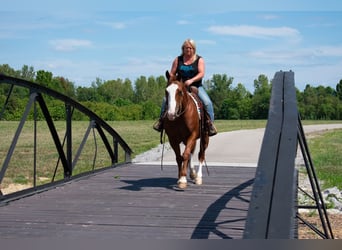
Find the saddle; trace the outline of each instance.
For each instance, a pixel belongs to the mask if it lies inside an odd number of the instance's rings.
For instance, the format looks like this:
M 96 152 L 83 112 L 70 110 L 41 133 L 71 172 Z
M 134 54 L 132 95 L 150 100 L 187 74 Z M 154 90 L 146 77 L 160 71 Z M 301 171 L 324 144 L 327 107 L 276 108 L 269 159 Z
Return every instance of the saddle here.
M 210 119 L 209 113 L 208 113 L 198 95 L 198 88 L 193 86 L 191 86 L 188 90 L 190 94 L 193 98 L 195 102 L 198 109 L 199 116 L 200 122 L 200 132 L 208 132 L 209 130 L 209 125 L 208 123 Z

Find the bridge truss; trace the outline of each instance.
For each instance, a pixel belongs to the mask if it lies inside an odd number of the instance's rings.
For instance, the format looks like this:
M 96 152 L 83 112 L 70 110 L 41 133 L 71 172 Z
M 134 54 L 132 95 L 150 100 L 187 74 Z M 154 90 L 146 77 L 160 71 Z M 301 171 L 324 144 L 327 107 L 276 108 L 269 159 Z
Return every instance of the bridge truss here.
M 0 177 L 0 200 L 12 199 L 34 192 L 38 192 L 62 182 L 120 164 L 130 162 L 132 150 L 118 133 L 106 122 L 93 112 L 81 104 L 65 95 L 43 86 L 29 81 L 0 74 L 0 86 L 3 92 L 7 92 L 6 97 L 0 110 L 0 123 L 4 128 L 6 121 L 3 120 L 5 113 L 8 109 L 16 89 L 20 88 L 26 90 L 27 96 L 23 98 L 26 102 L 25 108 L 22 112 L 21 119 L 15 125 L 17 126 L 12 139 L 1 138 L 3 144 L 9 142 L 7 152 L 1 152 L 5 156 L 1 162 Z M 23 175 L 27 175 L 27 173 L 20 173 L 20 170 L 14 171 L 8 171 L 12 158 L 18 150 L 18 142 L 20 137 L 23 136 L 25 124 L 29 124 L 33 127 L 30 133 L 32 136 L 32 142 L 30 146 L 33 150 L 30 156 L 33 160 L 27 160 L 24 164 L 32 163 L 30 174 L 32 179 L 31 188 L 8 194 L 4 194 L 1 190 L 4 178 L 8 172 L 16 172 Z M 38 174 L 39 168 L 38 159 L 43 156 L 39 156 L 39 132 L 40 124 L 45 122 L 50 133 L 50 139 L 54 146 L 56 157 L 53 174 L 48 181 L 41 184 Z M 65 122 L 61 129 L 61 122 L 54 121 L 51 115 L 53 106 L 47 104 L 47 99 L 52 99 L 64 103 Z M 75 112 L 89 120 L 89 125 L 84 130 L 83 139 L 80 141 L 76 141 L 72 134 L 81 132 L 74 130 L 74 118 Z M 105 159 L 98 167 L 97 158 L 100 154 L 104 154 Z M 89 144 L 89 140 L 93 144 L 91 152 L 85 150 Z M 86 158 L 82 164 L 88 167 L 78 167 L 79 163 Z M 57 177 L 58 172 L 62 172 L 61 177 Z M 89 154 L 92 154 L 91 160 Z

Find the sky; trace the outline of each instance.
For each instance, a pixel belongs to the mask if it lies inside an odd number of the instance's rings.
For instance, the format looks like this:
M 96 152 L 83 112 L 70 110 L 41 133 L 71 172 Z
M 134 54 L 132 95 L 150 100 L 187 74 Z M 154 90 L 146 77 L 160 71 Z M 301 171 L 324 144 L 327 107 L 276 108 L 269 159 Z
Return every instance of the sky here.
M 202 0 L 135 0 L 116 1 L 108 0 L 86 1 L 56 0 L 0 0 L 0 64 L 6 64 L 19 71 L 23 65 L 33 66 L 35 70 L 43 70 L 52 72 L 54 76 L 63 76 L 76 85 L 88 87 L 98 78 L 104 81 L 129 78 L 133 83 L 140 76 L 160 76 L 170 69 L 173 59 L 181 53 L 181 46 L 185 39 L 190 38 L 195 40 L 198 54 L 204 58 L 206 67 L 205 80 L 210 79 L 215 74 L 225 74 L 229 77 L 233 77 L 233 86 L 242 83 L 248 90 L 253 91 L 253 84 L 260 74 L 266 75 L 270 81 L 277 71 L 293 71 L 295 75 L 295 86 L 302 91 L 308 83 L 312 86 L 330 86 L 335 89 L 336 85 L 342 78 L 342 1 L 338 0 L 238 0 L 214 0 L 208 1 Z

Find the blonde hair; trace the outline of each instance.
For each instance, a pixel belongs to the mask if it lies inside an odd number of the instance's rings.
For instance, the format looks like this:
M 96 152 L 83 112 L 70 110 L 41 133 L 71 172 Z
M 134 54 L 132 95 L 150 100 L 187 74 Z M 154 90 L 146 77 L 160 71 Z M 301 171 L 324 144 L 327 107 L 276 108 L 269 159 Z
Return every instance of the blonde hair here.
M 194 56 L 196 56 L 196 44 L 194 40 L 192 39 L 186 39 L 183 43 L 181 48 L 182 50 L 181 56 L 182 55 L 184 54 L 184 49 L 186 45 L 189 45 L 193 48 Z

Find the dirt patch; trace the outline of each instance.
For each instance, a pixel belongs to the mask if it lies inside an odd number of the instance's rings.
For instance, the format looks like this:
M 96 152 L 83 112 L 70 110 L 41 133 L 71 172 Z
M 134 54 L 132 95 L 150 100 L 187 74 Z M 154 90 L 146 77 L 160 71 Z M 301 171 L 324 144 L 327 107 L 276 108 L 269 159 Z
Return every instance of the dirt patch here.
M 1 188 L 1 191 L 3 195 L 9 194 L 12 193 L 26 189 L 30 188 L 31 186 L 32 188 L 32 185 L 24 184 L 16 184 L 12 183 L 10 184 L 6 187 L 5 188 Z
M 328 218 L 330 223 L 334 239 L 342 239 L 342 214 L 328 214 Z M 322 237 L 320 236 L 310 228 L 306 225 L 302 223 L 299 220 L 298 225 L 298 239 L 322 239 Z M 322 232 L 324 233 L 322 226 L 322 223 L 319 216 L 318 215 L 300 214 L 301 217 L 308 222 L 313 225 Z

